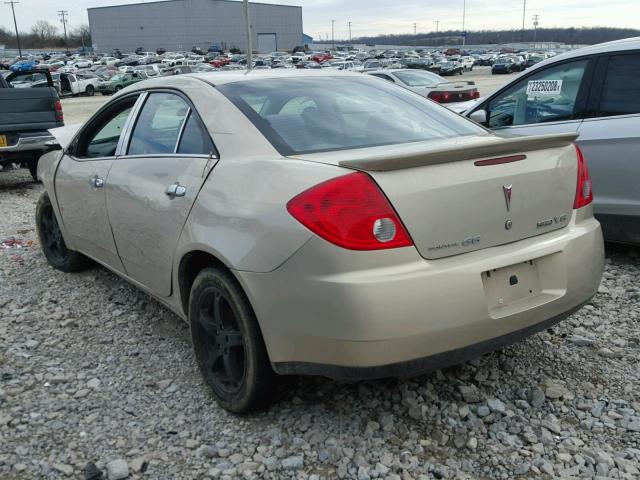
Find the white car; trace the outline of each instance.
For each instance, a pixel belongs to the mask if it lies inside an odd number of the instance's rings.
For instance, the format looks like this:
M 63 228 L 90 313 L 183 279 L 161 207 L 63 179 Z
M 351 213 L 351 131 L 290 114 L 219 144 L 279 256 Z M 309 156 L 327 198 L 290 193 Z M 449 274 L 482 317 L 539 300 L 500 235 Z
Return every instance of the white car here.
M 178 64 L 177 62 L 186 60 L 186 58 L 182 55 L 168 55 L 170 56 L 165 56 L 165 58 L 160 62 L 166 67 L 172 67 Z
M 76 59 L 76 60 L 69 62 L 67 62 L 67 65 L 71 65 L 78 69 L 83 68 L 90 68 L 93 64 L 90 60 L 84 59 Z
M 475 61 L 473 57 L 469 56 L 464 56 L 460 57 L 459 62 L 463 65 L 463 69 L 466 71 L 472 71 Z
M 84 94 L 88 96 L 92 96 L 97 92 L 100 80 L 97 76 L 82 74 L 84 73 L 60 73 L 60 81 L 61 89 L 60 94 L 61 96 L 70 95 L 74 96 Z

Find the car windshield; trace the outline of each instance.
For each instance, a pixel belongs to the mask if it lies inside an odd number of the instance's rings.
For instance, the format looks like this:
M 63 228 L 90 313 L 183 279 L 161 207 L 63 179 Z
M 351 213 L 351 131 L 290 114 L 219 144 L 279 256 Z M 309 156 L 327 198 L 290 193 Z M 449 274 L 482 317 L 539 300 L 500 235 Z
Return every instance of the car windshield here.
M 415 71 L 400 71 L 393 74 L 399 79 L 408 86 L 415 87 L 419 87 L 424 86 L 428 87 L 437 85 L 442 83 L 446 83 L 448 81 L 437 75 L 429 72 Z
M 216 87 L 242 111 L 282 155 L 289 155 L 407 143 L 442 138 L 484 134 L 483 129 L 458 115 L 420 96 L 391 84 L 368 78 L 323 76 L 306 78 L 279 78 L 243 81 L 220 85 Z
M 113 81 L 119 81 L 124 79 L 125 77 L 126 76 L 119 74 L 117 74 L 111 77 L 112 82 Z

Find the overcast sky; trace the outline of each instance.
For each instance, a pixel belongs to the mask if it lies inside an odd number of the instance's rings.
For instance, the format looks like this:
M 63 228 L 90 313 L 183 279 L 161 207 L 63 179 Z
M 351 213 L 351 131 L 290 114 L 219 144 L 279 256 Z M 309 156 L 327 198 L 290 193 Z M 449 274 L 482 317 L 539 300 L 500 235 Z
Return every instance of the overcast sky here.
M 435 30 L 436 20 L 440 21 L 439 30 L 462 28 L 463 0 L 261 0 L 265 3 L 276 3 L 303 6 L 304 32 L 316 38 L 331 35 L 331 20 L 335 19 L 335 38 L 348 38 L 347 22 L 352 21 L 352 37 L 389 33 L 412 33 L 416 21 L 418 32 L 427 32 Z M 638 28 L 640 24 L 640 0 L 527 0 L 526 24 L 530 28 L 532 14 L 540 14 L 540 27 L 559 27 L 604 26 Z M 28 30 L 35 21 L 45 19 L 60 26 L 57 11 L 63 8 L 69 11 L 69 28 L 88 22 L 86 9 L 90 7 L 131 3 L 140 3 L 139 1 L 107 0 L 20 0 L 15 7 L 20 30 Z M 466 0 L 466 26 L 468 30 L 521 28 L 523 0 Z M 0 2 L 0 26 L 13 30 L 10 6 Z

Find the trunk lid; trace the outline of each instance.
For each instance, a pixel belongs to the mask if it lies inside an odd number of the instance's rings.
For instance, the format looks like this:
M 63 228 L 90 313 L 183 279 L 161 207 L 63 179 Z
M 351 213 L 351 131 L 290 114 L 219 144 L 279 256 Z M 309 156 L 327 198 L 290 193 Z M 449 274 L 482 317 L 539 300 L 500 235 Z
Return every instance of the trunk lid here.
M 573 134 L 563 134 L 534 137 L 504 138 L 492 135 L 467 137 L 318 154 L 301 155 L 300 159 L 329 163 L 367 172 L 378 184 L 396 210 L 412 238 L 420 254 L 426 259 L 435 259 L 501 245 L 542 234 L 565 227 L 571 216 L 577 179 L 576 151 L 571 142 L 577 137 Z

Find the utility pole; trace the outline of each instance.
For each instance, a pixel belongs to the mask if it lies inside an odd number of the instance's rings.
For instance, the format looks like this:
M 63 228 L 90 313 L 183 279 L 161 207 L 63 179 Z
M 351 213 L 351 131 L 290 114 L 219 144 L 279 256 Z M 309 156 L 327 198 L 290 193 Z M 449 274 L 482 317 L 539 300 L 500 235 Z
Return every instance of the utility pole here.
M 57 12 L 61 19 L 62 20 L 60 20 L 63 25 L 65 44 L 65 46 L 68 52 L 67 30 L 66 27 L 67 21 L 68 11 L 64 10 L 61 10 Z
M 536 42 L 537 36 L 537 28 L 539 24 L 539 17 L 541 17 L 537 14 L 536 14 L 534 15 L 533 16 L 534 34 L 534 43 Z
M 350 20 L 348 23 L 348 30 L 349 40 L 350 44 L 352 40 L 352 36 L 351 29 L 352 23 Z
M 463 11 L 462 30 L 462 36 L 463 34 L 462 42 L 462 46 L 466 45 L 466 32 L 465 28 L 466 14 L 466 0 L 463 0 Z
M 11 0 L 12 1 L 8 1 L 4 4 L 11 5 L 13 17 L 16 36 L 17 40 L 17 44 L 19 52 L 19 57 L 22 58 L 20 39 L 17 25 L 15 13 L 14 5 L 19 3 L 19 2 Z
M 522 26 L 522 30 L 521 41 L 524 41 L 525 33 L 525 28 L 526 8 L 526 0 L 523 0 L 523 13 Z
M 335 20 L 332 19 L 331 21 L 332 25 L 331 35 L 332 49 L 335 50 L 335 39 L 334 34 Z
M 247 44 L 247 51 L 246 55 L 247 67 L 247 72 L 252 71 L 252 39 L 250 18 L 249 11 L 249 0 L 244 0 L 244 11 L 246 28 Z
M 414 35 L 418 34 L 417 33 L 417 24 L 415 21 L 413 24 Z
M 435 21 L 436 25 L 436 29 L 435 32 L 438 33 L 439 29 L 439 25 L 440 21 L 438 20 Z

